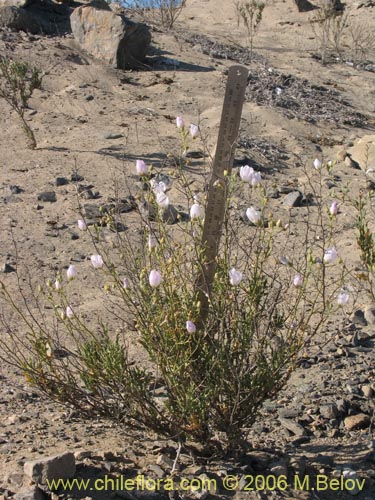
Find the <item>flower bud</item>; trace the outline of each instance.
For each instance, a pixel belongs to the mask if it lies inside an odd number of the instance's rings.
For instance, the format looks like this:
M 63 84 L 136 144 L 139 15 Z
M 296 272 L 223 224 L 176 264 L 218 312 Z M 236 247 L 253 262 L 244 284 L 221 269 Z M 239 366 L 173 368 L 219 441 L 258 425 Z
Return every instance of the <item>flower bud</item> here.
M 260 221 L 261 217 L 261 212 L 254 209 L 254 207 L 249 207 L 246 212 L 246 215 L 250 221 L 251 222 L 254 224 L 256 224 Z
M 90 258 L 92 264 L 94 268 L 98 269 L 103 267 L 104 263 L 102 258 L 101 255 L 92 255 Z
M 325 264 L 326 263 L 333 263 L 337 260 L 338 256 L 336 249 L 333 247 L 331 247 L 326 250 L 326 251 L 323 259 Z
M 349 294 L 345 292 L 341 292 L 340 294 L 339 292 L 337 299 L 337 303 L 341 306 L 347 305 L 349 301 Z
M 294 277 L 293 281 L 293 285 L 296 287 L 302 287 L 303 285 L 303 279 L 301 275 L 300 274 L 296 274 Z
M 186 320 L 186 329 L 188 333 L 192 334 L 196 332 L 196 326 L 193 322 L 188 320 L 187 322 Z
M 322 166 L 322 164 L 320 160 L 319 159 L 315 159 L 313 164 L 315 169 L 317 170 L 321 170 L 320 169 Z
M 239 271 L 238 271 L 234 268 L 232 268 L 229 272 L 230 285 L 235 286 L 239 285 L 243 278 L 243 273 Z
M 190 127 L 190 135 L 193 137 L 191 138 L 196 138 L 199 134 L 199 127 L 197 125 L 191 124 Z
M 198 204 L 199 203 L 195 203 L 191 206 L 190 211 L 190 217 L 192 220 L 201 218 L 204 216 L 204 212 L 203 207 Z
M 68 280 L 70 280 L 74 279 L 77 275 L 77 271 L 76 266 L 72 265 L 70 265 L 67 270 L 67 276 Z
M 176 119 L 176 124 L 178 129 L 182 129 L 186 126 L 185 125 L 184 121 L 182 117 L 178 116 Z
M 136 163 L 136 171 L 138 175 L 146 175 L 148 172 L 148 168 L 144 161 L 142 160 L 137 160 Z
M 78 228 L 82 231 L 83 231 L 87 230 L 87 226 L 85 221 L 81 219 L 77 221 Z
M 159 286 L 161 284 L 162 280 L 161 273 L 156 270 L 152 270 L 149 275 L 149 283 L 151 287 L 155 288 Z

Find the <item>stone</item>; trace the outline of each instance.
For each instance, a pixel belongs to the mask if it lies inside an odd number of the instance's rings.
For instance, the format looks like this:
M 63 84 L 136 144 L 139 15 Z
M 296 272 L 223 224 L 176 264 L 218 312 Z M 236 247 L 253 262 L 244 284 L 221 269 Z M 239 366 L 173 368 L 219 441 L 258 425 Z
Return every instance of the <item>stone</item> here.
M 32 3 L 34 1 L 32 0 L 0 0 L 0 7 L 8 6 L 23 7 L 24 7 Z
M 359 164 L 361 168 L 365 171 L 370 168 L 374 170 L 375 168 L 375 133 L 370 135 L 366 135 L 357 141 L 350 150 L 351 159 Z
M 370 423 L 370 418 L 367 414 L 361 413 L 360 414 L 354 415 L 349 416 L 345 418 L 344 423 L 346 429 L 350 431 L 352 430 L 361 429 L 368 427 Z
M 286 207 L 300 207 L 303 197 L 302 193 L 299 191 L 292 191 L 284 197 L 283 201 L 283 205 Z
M 366 398 L 370 398 L 372 397 L 374 393 L 373 388 L 369 385 L 363 385 L 361 388 L 361 390 L 363 394 Z
M 327 405 L 322 405 L 319 409 L 320 413 L 322 417 L 330 420 L 336 418 L 338 414 L 338 410 L 336 405 L 334 404 L 325 404 Z
M 347 156 L 347 151 L 343 149 L 339 151 L 338 151 L 336 155 L 336 159 L 341 162 L 345 161 L 345 160 Z
M 44 202 L 50 202 L 52 203 L 57 201 L 56 194 L 54 191 L 44 191 L 46 192 L 41 192 L 38 196 L 38 200 Z
M 77 461 L 81 461 L 87 458 L 91 458 L 93 454 L 94 453 L 90 450 L 76 450 L 78 451 L 74 452 L 75 460 Z
M 286 476 L 288 475 L 288 469 L 286 464 L 284 461 L 281 461 L 270 464 L 269 471 L 270 469 L 271 474 L 277 477 Z
M 75 173 L 71 175 L 71 181 L 74 182 L 80 182 L 84 181 L 84 177 L 81 175 L 77 173 Z
M 354 325 L 359 326 L 367 326 L 367 320 L 366 320 L 364 311 L 362 309 L 358 309 L 354 311 L 350 318 Z
M 0 264 L 0 273 L 8 273 L 15 272 L 15 268 L 14 268 L 10 265 L 7 263 Z
M 107 133 L 103 135 L 104 139 L 116 139 L 123 138 L 124 136 L 123 134 L 119 133 Z
M 302 425 L 301 425 L 294 421 L 286 418 L 280 417 L 279 416 L 279 420 L 282 426 L 284 427 L 293 434 L 297 436 L 303 436 L 307 433 L 306 432 Z
M 68 479 L 74 477 L 75 473 L 75 459 L 74 454 L 70 452 L 67 452 L 62 454 L 30 461 L 26 461 L 24 465 L 24 474 L 37 484 L 46 484 L 46 480 L 61 479 Z
M 15 500 L 47 500 L 48 497 L 46 495 L 41 489 L 35 486 L 35 487 L 22 490 L 17 493 L 13 498 Z
M 174 463 L 174 461 L 164 454 L 158 456 L 156 461 L 157 465 L 168 468 L 172 468 Z
M 308 0 L 295 0 L 295 3 L 298 9 L 298 12 L 308 12 L 316 9 L 318 7 L 316 7 Z
M 74 10 L 70 17 L 72 33 L 83 49 L 96 58 L 101 60 L 120 69 L 132 69 L 139 68 L 144 60 L 151 41 L 150 31 L 146 25 L 133 22 L 117 14 L 110 10 L 98 9 L 91 6 L 80 6 Z
M 164 222 L 169 225 L 175 224 L 178 220 L 179 213 L 177 209 L 172 205 L 169 205 L 168 207 L 163 210 L 162 217 L 163 222 Z
M 23 474 L 18 472 L 13 472 L 8 475 L 6 479 L 7 481 L 10 485 L 14 485 L 19 488 L 22 486 L 23 482 Z
M 19 194 L 23 192 L 23 189 L 21 188 L 17 185 L 10 185 L 9 187 L 11 194 Z
M 63 186 L 68 184 L 69 182 L 69 180 L 67 178 L 63 177 L 57 177 L 55 180 L 55 185 L 58 186 Z
M 6 6 L 0 8 L 0 27 L 10 29 L 14 31 L 22 31 L 33 34 L 36 34 L 42 32 L 39 24 L 33 15 L 25 9 L 14 6 Z
M 371 306 L 366 306 L 364 309 L 364 317 L 367 323 L 367 325 L 374 326 L 375 324 L 375 308 L 372 304 Z
M 359 170 L 360 169 L 361 169 L 360 165 L 357 161 L 353 160 L 349 154 L 346 157 L 344 162 L 348 167 Z
M 165 476 L 165 471 L 158 465 L 154 464 L 150 464 L 148 467 L 148 470 L 154 474 L 157 478 L 161 478 Z

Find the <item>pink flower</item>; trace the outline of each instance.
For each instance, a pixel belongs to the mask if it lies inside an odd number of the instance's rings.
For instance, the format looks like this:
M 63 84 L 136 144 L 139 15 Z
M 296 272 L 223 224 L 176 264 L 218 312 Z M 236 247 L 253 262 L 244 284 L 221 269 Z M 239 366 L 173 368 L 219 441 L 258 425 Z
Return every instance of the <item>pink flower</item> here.
M 256 224 L 260 221 L 261 217 L 261 212 L 254 209 L 254 207 L 249 207 L 246 212 L 246 215 L 250 221 L 251 222 L 254 224 Z
M 191 124 L 190 127 L 190 135 L 193 137 L 191 138 L 196 138 L 199 134 L 199 127 L 197 125 Z
M 163 192 L 158 192 L 156 195 L 156 201 L 158 205 L 162 208 L 167 208 L 169 205 L 169 199 L 167 195 Z
M 323 259 L 326 264 L 334 263 L 338 257 L 338 254 L 335 248 L 333 247 L 331 247 L 326 250 L 326 251 Z
M 67 270 L 67 276 L 68 280 L 70 280 L 74 279 L 77 275 L 77 271 L 76 266 L 72 265 L 70 265 Z
M 192 334 L 196 332 L 196 326 L 193 322 L 188 320 L 187 322 L 186 320 L 186 328 L 188 333 Z
M 87 226 L 84 220 L 78 220 L 77 222 L 78 228 L 82 231 L 87 230 Z
M 349 294 L 345 292 L 342 292 L 338 294 L 337 301 L 340 306 L 347 305 L 349 301 Z
M 182 117 L 178 116 L 176 119 L 176 124 L 178 129 L 182 129 L 186 126 L 185 125 L 184 121 Z
M 190 217 L 192 220 L 195 219 L 203 218 L 204 214 L 204 211 L 202 206 L 197 203 L 195 203 L 191 206 L 190 211 Z
M 239 285 L 243 278 L 243 274 L 242 272 L 237 270 L 234 268 L 232 268 L 229 272 L 230 285 L 235 286 Z
M 251 186 L 255 186 L 259 184 L 261 181 L 261 175 L 260 173 L 255 171 L 251 166 L 245 165 L 240 168 L 240 177 L 242 181 L 248 182 Z
M 130 281 L 126 276 L 123 281 L 123 285 L 124 289 L 129 289 L 131 284 L 130 285 Z
M 148 167 L 143 160 L 137 160 L 136 163 L 136 170 L 137 174 L 142 175 L 146 175 L 148 172 Z
M 293 285 L 296 287 L 302 287 L 303 283 L 303 279 L 301 275 L 300 274 L 296 274 L 294 277 L 293 281 Z
M 319 159 L 315 159 L 313 164 L 315 169 L 317 170 L 321 170 L 320 169 L 322 166 L 322 164 L 320 160 Z
M 154 235 L 150 234 L 148 238 L 148 245 L 149 251 L 157 245 L 157 241 Z
M 67 306 L 66 311 L 66 315 L 68 318 L 72 318 L 74 315 L 73 311 L 71 307 L 72 306 Z
M 338 203 L 337 201 L 333 201 L 331 205 L 329 210 L 330 214 L 334 216 L 337 215 L 338 211 Z
M 152 270 L 150 273 L 149 278 L 149 282 L 150 286 L 154 288 L 158 287 L 161 283 L 162 282 L 162 278 L 160 272 L 156 270 Z
M 94 268 L 98 269 L 103 267 L 104 263 L 102 257 L 99 255 L 92 255 L 90 258 L 92 264 Z

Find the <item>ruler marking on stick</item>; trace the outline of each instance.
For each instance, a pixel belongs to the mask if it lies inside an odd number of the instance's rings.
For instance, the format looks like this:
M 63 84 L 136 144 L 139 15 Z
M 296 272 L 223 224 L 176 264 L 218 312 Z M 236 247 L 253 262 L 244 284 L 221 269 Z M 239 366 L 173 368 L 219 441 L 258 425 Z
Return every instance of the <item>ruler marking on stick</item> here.
M 247 84 L 248 71 L 246 67 L 240 66 L 232 66 L 229 70 L 225 96 L 222 111 L 216 151 L 213 163 L 211 179 L 209 184 L 207 206 L 202 238 L 202 242 L 205 250 L 203 268 L 197 280 L 197 288 L 201 305 L 199 322 L 203 323 L 208 310 L 208 296 L 210 292 L 216 266 L 216 261 L 224 216 L 227 193 L 227 182 L 224 171 L 231 172 L 235 149 L 235 144 L 238 134 L 245 92 Z

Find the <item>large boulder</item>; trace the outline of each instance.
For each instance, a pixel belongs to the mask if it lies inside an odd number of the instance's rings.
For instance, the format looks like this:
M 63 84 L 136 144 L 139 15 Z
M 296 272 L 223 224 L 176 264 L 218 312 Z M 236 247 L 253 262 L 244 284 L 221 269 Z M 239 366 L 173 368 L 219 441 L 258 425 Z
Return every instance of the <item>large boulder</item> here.
M 6 27 L 14 31 L 24 31 L 34 34 L 38 33 L 52 35 L 66 33 L 70 31 L 70 15 L 72 10 L 68 5 L 56 3 L 50 0 L 0 0 L 0 27 Z
M 0 0 L 0 7 L 10 6 L 19 7 L 24 7 L 28 5 L 34 1 L 32 0 Z
M 19 8 L 15 6 L 6 6 L 0 8 L 0 27 L 5 27 L 10 29 L 14 31 L 21 31 L 28 32 L 34 34 L 40 33 L 41 29 L 40 25 L 37 19 L 30 12 L 23 8 Z
M 140 66 L 145 57 L 151 41 L 150 31 L 146 25 L 132 22 L 126 19 L 122 16 L 116 14 L 110 10 L 106 10 L 89 5 L 90 6 L 80 6 L 74 10 L 70 18 L 72 31 L 75 38 L 85 50 L 93 56 L 110 64 L 119 69 L 134 69 Z

